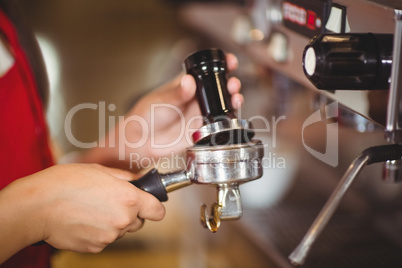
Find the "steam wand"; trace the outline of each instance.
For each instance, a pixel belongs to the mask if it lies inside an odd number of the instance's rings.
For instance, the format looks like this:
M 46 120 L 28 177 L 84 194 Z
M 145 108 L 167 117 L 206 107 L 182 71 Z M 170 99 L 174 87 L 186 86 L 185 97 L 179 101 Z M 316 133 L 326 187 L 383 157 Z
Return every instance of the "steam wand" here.
M 383 162 L 389 160 L 397 160 L 402 158 L 402 146 L 398 144 L 394 144 L 392 145 L 386 145 L 371 147 L 363 151 L 360 156 L 353 161 L 349 167 L 326 203 L 302 240 L 295 250 L 290 254 L 289 259 L 293 265 L 303 265 L 306 258 L 312 246 L 327 224 L 337 208 L 343 197 L 362 169 L 367 165 L 374 163 Z

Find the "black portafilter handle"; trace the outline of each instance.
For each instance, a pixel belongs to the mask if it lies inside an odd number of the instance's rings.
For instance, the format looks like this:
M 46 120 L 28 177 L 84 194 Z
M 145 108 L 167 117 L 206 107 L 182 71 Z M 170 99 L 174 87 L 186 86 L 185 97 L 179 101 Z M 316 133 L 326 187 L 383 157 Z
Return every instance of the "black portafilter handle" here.
M 184 61 L 184 66 L 186 73 L 192 75 L 196 82 L 196 98 L 198 101 L 203 119 L 204 127 L 197 131 L 193 135 L 193 140 L 195 145 L 225 145 L 248 142 L 255 135 L 250 123 L 239 119 L 235 115 L 231 100 L 231 96 L 227 88 L 227 67 L 225 54 L 221 49 L 212 48 L 196 52 L 188 56 Z
M 139 179 L 131 181 L 129 182 L 138 188 L 143 190 L 155 196 L 159 201 L 164 202 L 168 200 L 167 192 L 165 187 L 162 182 L 162 179 L 160 174 L 156 169 L 152 169 L 147 173 Z
M 367 90 L 388 89 L 390 81 L 392 63 L 393 41 L 393 34 L 357 33 L 348 33 L 346 34 L 322 34 L 312 39 L 305 49 L 303 55 L 303 69 L 306 76 L 318 89 L 335 90 Z

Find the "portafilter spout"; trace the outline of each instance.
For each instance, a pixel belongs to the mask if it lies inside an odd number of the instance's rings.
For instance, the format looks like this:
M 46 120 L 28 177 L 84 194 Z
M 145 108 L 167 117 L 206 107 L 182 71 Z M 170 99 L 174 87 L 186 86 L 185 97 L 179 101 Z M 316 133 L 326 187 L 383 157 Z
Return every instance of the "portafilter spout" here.
M 373 163 L 384 162 L 384 161 L 401 159 L 402 155 L 402 146 L 398 144 L 391 145 L 386 145 L 371 147 L 363 151 L 360 156 L 355 159 L 351 164 L 326 203 L 300 243 L 293 252 L 289 255 L 290 262 L 294 265 L 303 265 L 308 254 L 312 246 L 327 224 L 333 215 L 343 197 L 360 172 L 365 166 Z
M 223 51 L 218 49 L 205 49 L 197 52 L 187 57 L 184 62 L 184 66 L 187 73 L 193 76 L 196 82 L 196 95 L 203 118 L 203 126 L 192 135 L 194 146 L 187 148 L 186 153 L 187 166 L 185 170 L 166 174 L 159 174 L 155 168 L 138 180 L 131 182 L 136 186 L 154 195 L 161 201 L 167 201 L 167 193 L 194 183 L 215 186 L 217 190 L 217 201 L 212 206 L 212 210 L 209 215 L 206 204 L 201 205 L 201 223 L 212 232 L 217 232 L 222 220 L 232 220 L 239 219 L 242 215 L 242 209 L 239 184 L 260 178 L 262 174 L 262 160 L 264 153 L 262 141 L 252 139 L 254 132 L 249 121 L 236 118 L 231 102 L 231 98 L 226 86 L 227 82 L 227 74 L 226 57 Z

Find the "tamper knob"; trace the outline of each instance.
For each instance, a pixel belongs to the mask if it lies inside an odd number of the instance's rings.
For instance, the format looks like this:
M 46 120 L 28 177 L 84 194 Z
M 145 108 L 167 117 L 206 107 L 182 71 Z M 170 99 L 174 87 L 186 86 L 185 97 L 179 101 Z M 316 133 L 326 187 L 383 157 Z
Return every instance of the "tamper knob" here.
M 249 141 L 254 135 L 251 125 L 248 121 L 236 118 L 231 102 L 231 96 L 227 89 L 227 71 L 226 58 L 224 52 L 219 49 L 213 48 L 199 51 L 187 57 L 184 61 L 184 66 L 187 73 L 193 76 L 196 82 L 196 95 L 204 122 L 204 126 L 193 134 L 193 140 L 196 145 L 217 145 L 241 143 Z
M 192 75 L 195 78 L 197 87 L 196 94 L 204 120 L 207 123 L 215 122 L 217 120 L 222 120 L 226 116 L 231 118 L 235 118 L 231 102 L 231 98 L 227 88 L 227 68 L 225 55 L 223 51 L 218 49 L 205 49 L 197 52 L 187 57 L 184 62 L 187 73 Z
M 388 89 L 391 72 L 392 60 L 393 34 L 356 33 L 350 34 L 325 34 L 315 37 L 306 47 L 303 54 L 303 67 L 306 77 L 319 89 L 337 90 L 342 89 Z

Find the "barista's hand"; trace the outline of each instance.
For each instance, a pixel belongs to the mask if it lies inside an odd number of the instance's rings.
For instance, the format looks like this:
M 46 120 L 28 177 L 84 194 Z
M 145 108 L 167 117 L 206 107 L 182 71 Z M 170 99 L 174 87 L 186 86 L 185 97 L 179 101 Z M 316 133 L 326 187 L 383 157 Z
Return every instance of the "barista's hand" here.
M 181 74 L 168 83 L 143 97 L 138 102 L 125 117 L 125 120 L 120 121 L 114 130 L 110 131 L 104 142 L 106 146 L 94 148 L 81 157 L 78 161 L 86 163 L 98 163 L 109 166 L 119 167 L 125 169 L 131 169 L 136 172 L 146 166 L 153 166 L 152 161 L 160 157 L 181 154 L 185 148 L 192 144 L 191 135 L 194 131 L 202 126 L 201 113 L 197 102 L 195 98 L 196 86 L 193 76 Z M 232 97 L 232 105 L 234 109 L 239 109 L 243 102 L 243 97 L 240 93 L 241 82 L 235 77 L 228 78 L 227 88 Z M 237 59 L 234 55 L 229 53 L 226 60 L 229 72 L 237 68 L 238 63 Z M 110 141 L 113 141 L 114 145 L 110 145 Z
M 141 228 L 144 219 L 157 221 L 163 218 L 165 214 L 164 206 L 153 196 L 139 189 L 126 181 L 133 179 L 133 175 L 128 172 L 96 165 L 82 164 L 68 164 L 55 166 L 16 181 L 0 192 L 0 207 L 3 211 L 0 215 L 2 229 L 0 233 L 0 240 L 6 243 L 3 248 L 16 251 L 27 245 L 21 245 L 21 243 L 33 243 L 43 240 L 57 248 L 81 252 L 99 252 L 109 244 L 121 237 L 127 232 L 133 232 Z M 8 254 L 4 252 L 0 255 L 0 264 L 2 254 Z
M 138 137 L 146 139 L 144 145 L 136 151 L 142 156 L 155 158 L 168 155 L 172 153 L 176 154 L 181 153 L 184 149 L 192 144 L 191 135 L 194 131 L 202 126 L 201 116 L 198 103 L 195 99 L 196 85 L 194 79 L 191 75 L 185 75 L 181 74 L 172 81 L 147 95 L 138 102 L 129 113 L 129 115 L 136 115 L 146 120 L 145 129 L 137 124 L 126 125 L 126 135 L 130 133 Z M 229 92 L 232 96 L 232 104 L 234 109 L 239 109 L 243 102 L 243 96 L 239 93 L 241 85 L 239 80 L 232 76 L 228 81 L 227 87 Z M 236 70 L 238 63 L 237 59 L 232 53 L 227 54 L 227 61 L 228 71 Z

